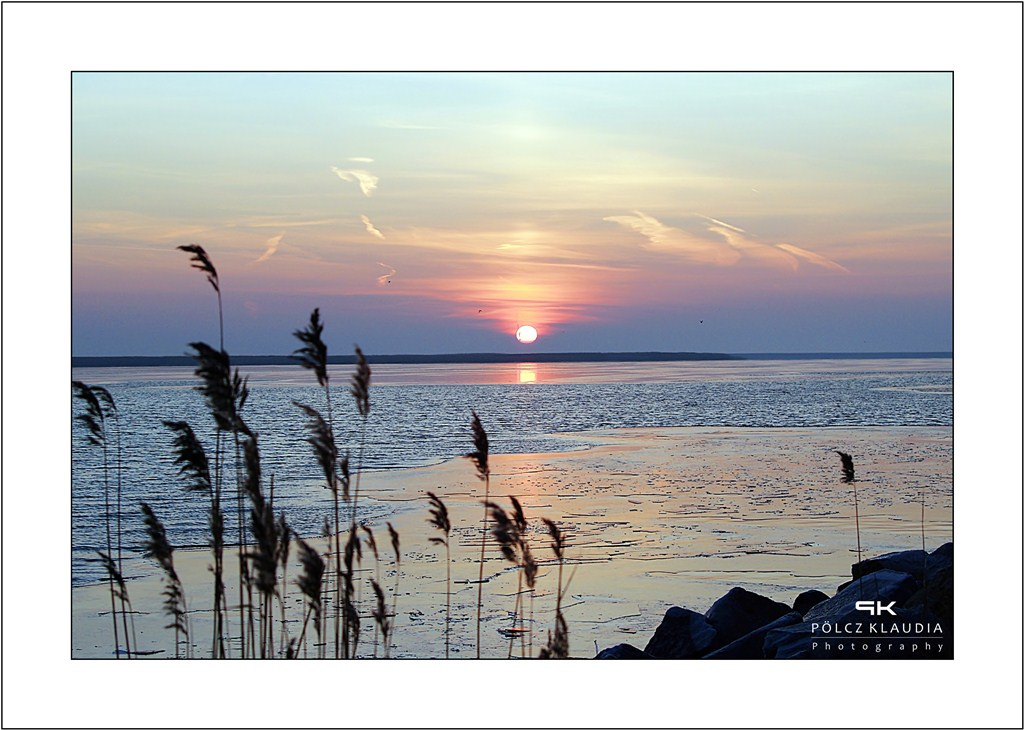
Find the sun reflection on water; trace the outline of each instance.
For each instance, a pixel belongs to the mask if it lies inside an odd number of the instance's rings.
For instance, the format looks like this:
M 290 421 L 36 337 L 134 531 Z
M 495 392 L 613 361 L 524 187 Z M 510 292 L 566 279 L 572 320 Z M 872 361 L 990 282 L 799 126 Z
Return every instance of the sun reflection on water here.
M 522 363 L 517 366 L 518 378 L 518 382 L 521 384 L 531 384 L 537 382 L 537 369 L 535 364 L 531 363 Z

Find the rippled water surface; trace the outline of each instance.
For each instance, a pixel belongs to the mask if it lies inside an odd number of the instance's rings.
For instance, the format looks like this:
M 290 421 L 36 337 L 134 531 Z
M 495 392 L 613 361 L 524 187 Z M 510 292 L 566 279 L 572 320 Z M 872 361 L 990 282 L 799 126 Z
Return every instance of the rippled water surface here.
M 374 367 L 363 461 L 366 470 L 397 469 L 437 463 L 472 451 L 469 430 L 471 409 L 476 409 L 489 433 L 492 453 L 561 451 L 586 447 L 572 433 L 611 428 L 701 426 L 748 427 L 908 426 L 952 424 L 952 371 L 949 359 L 735 361 L 659 363 L 568 363 L 465 365 L 381 365 Z M 162 420 L 189 420 L 212 454 L 215 434 L 190 368 L 78 368 L 71 377 L 108 388 L 119 407 L 123 527 L 126 551 L 137 553 L 143 539 L 137 504 L 144 500 L 155 507 L 180 546 L 205 543 L 206 502 L 183 491 L 171 451 L 172 437 Z M 243 369 L 250 377 L 250 396 L 243 415 L 258 434 L 265 478 L 275 475 L 275 500 L 300 534 L 318 534 L 324 496 L 322 475 L 306 442 L 305 420 L 293 400 L 327 411 L 324 395 L 309 372 L 296 367 L 258 366 Z M 83 427 L 76 420 L 72 429 L 72 573 L 75 584 L 100 578 L 94 550 L 105 546 L 102 450 L 87 444 Z M 352 367 L 338 366 L 331 370 L 335 425 L 339 446 L 358 461 L 361 422 L 347 388 Z M 112 430 L 108 473 L 111 485 L 116 483 L 117 432 Z M 229 541 L 237 527 L 228 513 L 227 530 Z

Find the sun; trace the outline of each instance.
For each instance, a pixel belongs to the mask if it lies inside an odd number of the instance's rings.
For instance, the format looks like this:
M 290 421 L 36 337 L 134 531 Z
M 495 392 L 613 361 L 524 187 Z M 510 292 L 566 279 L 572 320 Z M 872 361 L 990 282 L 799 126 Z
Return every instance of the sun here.
M 517 340 L 522 343 L 527 344 L 534 342 L 538 336 L 538 331 L 532 326 L 528 325 L 524 325 L 519 327 L 515 334 Z

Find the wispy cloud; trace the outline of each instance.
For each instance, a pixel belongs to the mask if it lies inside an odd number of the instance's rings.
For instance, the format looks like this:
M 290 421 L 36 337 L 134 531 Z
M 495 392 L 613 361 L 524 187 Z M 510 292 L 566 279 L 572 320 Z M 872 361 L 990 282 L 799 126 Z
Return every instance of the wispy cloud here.
M 361 215 L 361 220 L 366 228 L 367 232 L 376 237 L 382 240 L 386 237 L 377 229 L 366 215 Z
M 695 214 L 700 217 L 715 224 L 716 225 L 740 233 L 745 233 L 747 232 L 743 229 L 732 225 L 720 220 L 700 214 Z
M 723 266 L 734 264 L 740 259 L 740 253 L 718 242 L 695 236 L 681 229 L 666 225 L 657 219 L 640 211 L 634 211 L 633 215 L 604 217 L 605 221 L 616 223 L 639 233 L 649 240 L 648 248 L 672 254 L 693 262 Z
M 377 262 L 378 265 L 388 270 L 386 273 L 377 278 L 377 282 L 379 286 L 385 286 L 391 283 L 391 278 L 397 273 L 395 269 L 388 264 L 381 262 Z
M 348 157 L 348 161 L 360 163 L 370 163 L 374 162 L 374 159 L 369 157 Z
M 836 262 L 823 256 L 790 244 L 775 244 L 763 242 L 742 228 L 718 219 L 697 213 L 692 214 L 704 221 L 702 235 L 696 235 L 680 228 L 666 225 L 655 218 L 639 211 L 634 211 L 634 215 L 606 217 L 602 220 L 616 223 L 640 233 L 649 240 L 648 249 L 668 253 L 693 262 L 721 266 L 730 266 L 743 262 L 747 264 L 762 267 L 799 269 L 801 261 L 806 262 L 837 272 L 849 273 L 848 269 Z M 718 241 L 702 237 L 708 233 L 716 235 Z
M 266 244 L 266 248 L 264 252 L 254 263 L 261 263 L 266 261 L 278 251 L 280 243 L 284 236 L 284 234 L 280 234 L 267 240 Z
M 342 169 L 335 166 L 331 166 L 330 170 L 341 179 L 347 182 L 356 182 L 365 196 L 370 197 L 377 187 L 379 181 L 379 177 L 365 170 L 359 170 L 355 169 L 351 170 Z
M 850 273 L 848 269 L 834 261 L 818 254 L 805 250 L 790 244 L 780 243 L 775 246 L 793 255 L 806 260 L 812 263 L 832 270 L 846 273 Z

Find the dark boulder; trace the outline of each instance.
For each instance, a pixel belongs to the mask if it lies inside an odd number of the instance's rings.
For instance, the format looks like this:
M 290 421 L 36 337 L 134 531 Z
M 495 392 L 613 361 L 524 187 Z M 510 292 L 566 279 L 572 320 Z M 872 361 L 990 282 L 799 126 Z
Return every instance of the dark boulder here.
M 604 649 L 595 657 L 598 659 L 652 659 L 653 657 L 645 652 L 629 644 L 624 643 Z
M 890 553 L 862 561 L 852 566 L 852 576 L 854 580 L 868 574 L 884 569 L 907 573 L 913 576 L 919 583 L 923 583 L 926 573 L 930 578 L 943 569 L 952 567 L 953 559 L 952 543 L 947 543 L 929 554 L 922 550 L 912 550 Z
M 805 621 L 787 626 L 771 629 L 766 632 L 762 644 L 762 652 L 764 657 L 770 659 L 807 658 L 810 654 L 813 639 L 811 625 Z
M 804 617 L 804 622 L 815 622 L 836 621 L 855 610 L 855 604 L 859 601 L 878 601 L 884 604 L 902 605 L 921 587 L 910 574 L 884 569 L 869 574 L 854 581 L 840 591 L 835 596 L 812 607 Z
M 663 620 L 645 648 L 645 652 L 654 658 L 681 659 L 699 657 L 706 653 L 714 647 L 717 635 L 716 630 L 703 615 L 681 607 L 672 607 L 667 611 Z
M 725 595 L 716 601 L 704 615 L 717 632 L 716 646 L 724 646 L 772 622 L 791 611 L 790 607 L 739 587 L 734 587 Z
M 907 600 L 905 605 L 909 608 L 919 609 L 932 616 L 943 624 L 944 628 L 951 631 L 953 623 L 953 568 L 950 566 L 932 575 L 930 569 L 928 582 L 919 590 Z
M 705 656 L 706 659 L 760 659 L 765 658 L 764 649 L 765 637 L 772 630 L 800 623 L 802 618 L 801 614 L 795 611 L 791 611 L 772 622 L 763 626 L 719 649 Z
M 823 601 L 828 600 L 829 596 L 821 591 L 812 589 L 801 593 L 795 600 L 792 609 L 803 616 L 812 608 Z
M 885 569 L 912 575 L 920 582 L 925 573 L 928 554 L 922 550 L 910 550 L 885 554 L 874 558 L 867 559 L 852 565 L 851 573 L 854 580 L 874 572 Z

